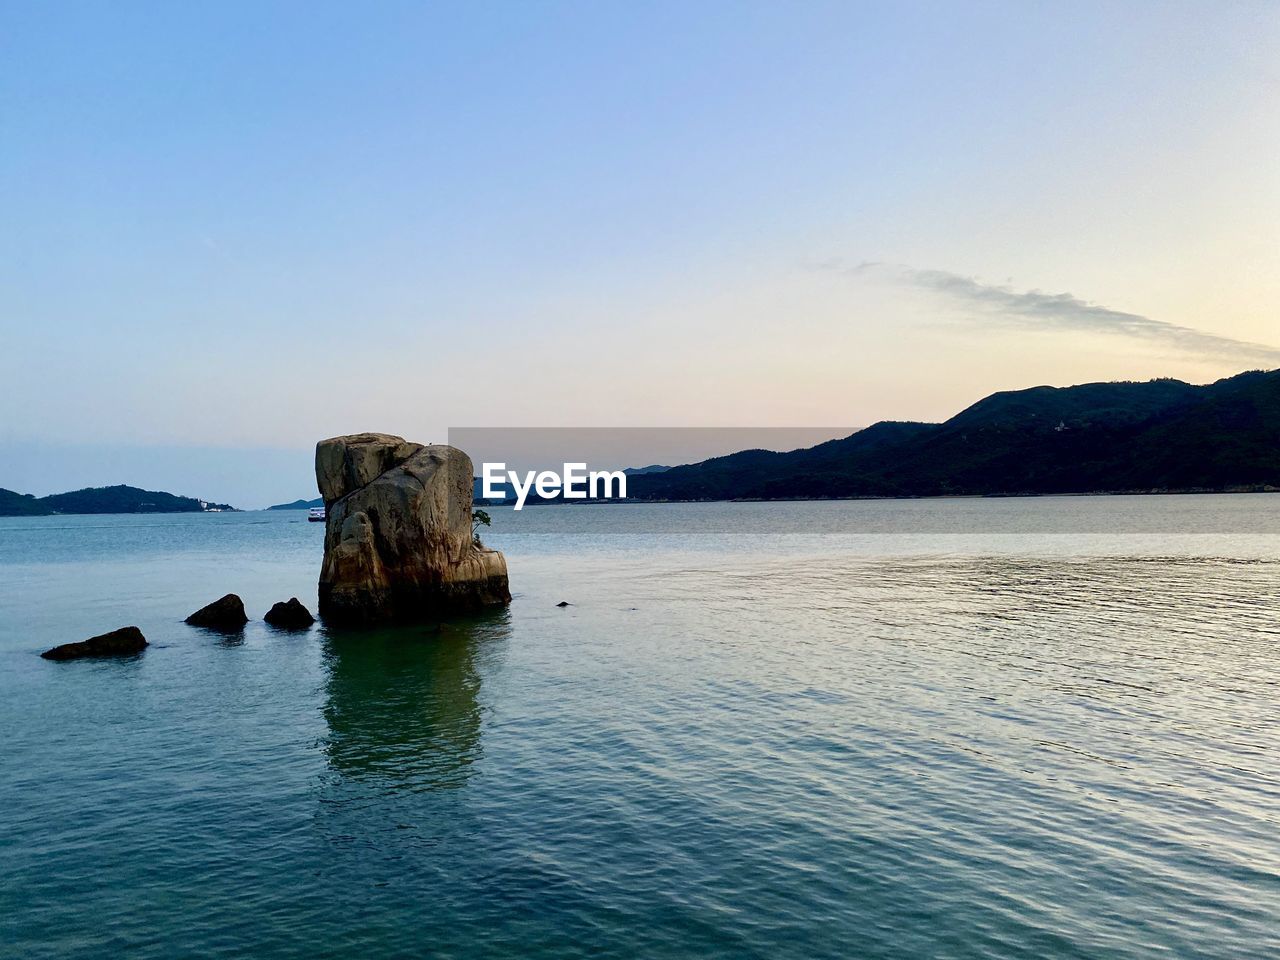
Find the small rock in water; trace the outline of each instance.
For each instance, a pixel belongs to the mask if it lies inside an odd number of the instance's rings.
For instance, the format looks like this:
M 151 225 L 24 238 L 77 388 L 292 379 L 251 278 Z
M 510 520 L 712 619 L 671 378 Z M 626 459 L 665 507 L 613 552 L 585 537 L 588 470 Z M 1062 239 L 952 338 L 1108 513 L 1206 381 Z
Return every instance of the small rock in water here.
M 129 626 L 81 641 L 59 645 L 40 654 L 43 658 L 60 661 L 90 657 L 132 655 L 141 651 L 149 644 L 137 626 Z
M 558 607 L 562 608 L 573 605 L 566 601 L 561 601 L 555 605 Z
M 185 622 L 190 625 L 222 630 L 236 630 L 242 628 L 248 621 L 241 598 L 234 594 L 227 594 L 218 600 L 204 607 L 187 617 Z
M 276 602 L 264 617 L 265 621 L 274 626 L 286 629 L 305 629 L 314 623 L 314 618 L 303 604 L 295 597 L 286 602 Z

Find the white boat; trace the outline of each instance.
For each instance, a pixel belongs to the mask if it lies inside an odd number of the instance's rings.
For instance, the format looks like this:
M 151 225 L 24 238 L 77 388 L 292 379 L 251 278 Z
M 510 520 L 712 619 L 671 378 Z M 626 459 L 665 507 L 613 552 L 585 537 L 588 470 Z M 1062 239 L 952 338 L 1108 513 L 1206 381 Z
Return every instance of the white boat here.
M 308 522 L 324 522 L 326 519 L 326 512 L 325 507 L 321 506 L 319 507 L 312 507 L 309 509 L 308 518 Z

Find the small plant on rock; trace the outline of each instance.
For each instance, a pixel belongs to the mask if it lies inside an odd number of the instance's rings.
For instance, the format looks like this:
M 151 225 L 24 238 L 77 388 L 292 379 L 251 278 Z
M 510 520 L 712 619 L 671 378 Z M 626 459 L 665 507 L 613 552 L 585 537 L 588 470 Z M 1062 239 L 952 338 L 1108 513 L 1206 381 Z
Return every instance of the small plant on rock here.
M 477 547 L 483 546 L 478 530 L 481 525 L 487 527 L 491 525 L 491 517 L 486 511 L 477 509 L 473 511 L 472 524 L 473 544 Z

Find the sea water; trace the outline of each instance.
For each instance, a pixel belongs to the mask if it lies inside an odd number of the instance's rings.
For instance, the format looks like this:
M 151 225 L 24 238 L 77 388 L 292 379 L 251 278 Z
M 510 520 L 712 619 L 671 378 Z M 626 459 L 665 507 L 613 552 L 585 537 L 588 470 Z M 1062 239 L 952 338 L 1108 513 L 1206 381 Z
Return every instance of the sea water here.
M 872 957 L 1266 957 L 1280 950 L 1280 495 L 745 504 L 611 505 L 497 509 L 485 539 L 508 555 L 514 603 L 489 615 L 391 630 L 279 632 L 260 622 L 270 603 L 296 596 L 314 610 L 323 531 L 300 512 L 0 519 L 0 954 L 9 957 Z M 134 623 L 152 643 L 136 658 L 51 663 L 40 650 Z M 254 622 L 230 636 L 184 626 L 184 616 L 226 592 L 240 593 Z

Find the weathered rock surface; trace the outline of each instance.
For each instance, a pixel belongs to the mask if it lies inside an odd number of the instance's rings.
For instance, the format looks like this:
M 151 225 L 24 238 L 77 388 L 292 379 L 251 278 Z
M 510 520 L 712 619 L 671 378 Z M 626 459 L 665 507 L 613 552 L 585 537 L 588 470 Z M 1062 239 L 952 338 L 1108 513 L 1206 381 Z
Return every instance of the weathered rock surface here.
M 304 629 L 314 624 L 314 618 L 304 605 L 295 597 L 286 602 L 276 602 L 263 618 L 267 623 L 283 629 Z
M 319 586 L 320 615 L 327 621 L 354 623 L 425 620 L 510 603 L 506 563 L 501 553 L 475 546 L 472 532 L 473 472 L 469 456 L 452 446 L 416 444 L 395 436 L 371 433 L 339 437 L 319 442 L 316 452 L 317 483 L 325 502 L 327 517 L 324 557 Z
M 228 594 L 204 607 L 187 617 L 185 622 L 190 625 L 222 630 L 236 630 L 242 628 L 248 621 L 241 598 L 234 594 Z
M 137 626 L 128 626 L 81 641 L 59 645 L 40 654 L 43 658 L 57 661 L 94 657 L 131 655 L 142 651 L 149 644 Z

